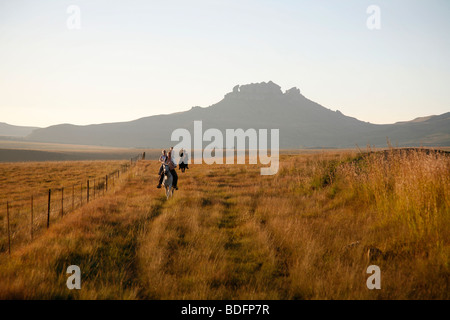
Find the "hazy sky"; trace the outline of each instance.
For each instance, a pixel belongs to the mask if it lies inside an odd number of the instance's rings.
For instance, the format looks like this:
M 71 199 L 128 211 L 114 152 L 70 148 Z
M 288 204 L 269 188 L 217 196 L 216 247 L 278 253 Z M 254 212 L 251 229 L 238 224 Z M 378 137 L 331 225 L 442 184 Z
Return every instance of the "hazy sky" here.
M 338 109 L 347 115 L 375 123 L 391 123 L 431 114 L 439 114 L 450 111 L 450 0 L 375 0 L 371 1 L 355 0 L 266 1 L 234 0 L 217 1 L 59 0 L 0 0 L 0 121 L 18 125 L 47 126 L 60 123 L 86 124 L 132 120 L 146 116 L 187 110 L 196 105 L 206 107 L 219 101 L 236 85 L 273 80 L 285 90 L 295 86 L 308 98 L 334 110 Z M 377 5 L 381 11 L 381 30 L 368 30 L 366 23 L 370 15 L 366 12 L 369 5 Z M 68 29 L 67 20 L 73 16 L 66 11 L 71 4 L 80 8 L 80 29 Z

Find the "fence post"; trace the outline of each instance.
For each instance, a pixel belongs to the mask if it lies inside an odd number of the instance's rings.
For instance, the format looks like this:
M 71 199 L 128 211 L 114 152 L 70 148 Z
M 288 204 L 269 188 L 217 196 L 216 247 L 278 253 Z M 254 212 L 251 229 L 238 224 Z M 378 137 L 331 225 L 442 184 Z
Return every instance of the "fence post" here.
M 95 188 L 96 189 L 95 179 L 94 178 L 94 183 L 93 187 L 94 193 L 94 197 L 93 197 L 95 201 L 96 192 Z
M 87 203 L 89 203 L 89 180 L 87 180 Z
M 10 231 L 10 222 L 9 207 L 9 203 L 7 200 L 7 225 L 8 241 L 8 253 L 10 256 L 11 252 L 11 248 Z
M 51 189 L 49 189 L 48 196 L 48 206 L 47 223 L 47 230 L 49 227 L 50 222 L 50 218 L 51 202 Z
M 33 216 L 34 212 L 33 203 L 33 195 L 31 195 L 31 211 L 30 232 L 31 240 L 33 240 Z
M 108 190 L 108 175 L 106 175 L 105 179 L 106 193 Z
M 64 213 L 63 205 L 64 195 L 64 187 L 62 187 L 61 192 L 61 217 L 63 217 Z

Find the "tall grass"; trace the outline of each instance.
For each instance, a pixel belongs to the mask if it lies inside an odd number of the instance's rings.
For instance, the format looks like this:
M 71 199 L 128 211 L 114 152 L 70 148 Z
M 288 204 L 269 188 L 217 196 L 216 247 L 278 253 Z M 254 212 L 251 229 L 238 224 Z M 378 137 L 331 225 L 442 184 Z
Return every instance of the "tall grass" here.
M 341 181 L 341 187 L 345 188 L 345 192 L 350 193 L 355 201 L 364 203 L 368 207 L 375 209 L 383 225 L 393 224 L 407 226 L 411 239 L 418 240 L 426 239 L 435 243 L 442 241 L 448 229 L 448 223 L 450 208 L 449 196 L 450 192 L 450 156 L 440 152 L 417 149 L 413 150 L 392 149 L 384 152 L 370 153 L 355 161 L 347 163 L 339 167 L 338 174 Z
M 421 150 L 389 150 L 378 152 L 334 152 L 294 155 L 282 155 L 279 173 L 274 176 L 260 176 L 260 165 L 192 165 L 185 174 L 179 173 L 179 190 L 172 199 L 166 200 L 161 190 L 155 188 L 158 163 L 151 161 L 140 162 L 135 173 L 129 177 L 121 192 L 107 195 L 57 222 L 36 241 L 0 263 L 0 294 L 1 298 L 152 299 L 448 299 L 450 290 L 449 155 Z M 75 292 L 65 288 L 65 268 L 71 264 L 79 264 L 82 275 L 82 289 Z M 366 269 L 372 263 L 381 268 L 381 290 L 368 290 Z M 381 253 L 376 256 L 370 255 L 372 248 Z
M 8 251 L 7 220 L 7 214 L 9 210 L 9 227 L 11 235 L 11 242 L 12 250 L 15 250 L 23 244 L 32 241 L 31 235 L 35 236 L 42 232 L 47 223 L 48 205 L 48 190 L 51 189 L 51 201 L 50 224 L 62 216 L 72 211 L 87 202 L 87 180 L 90 179 L 90 201 L 105 193 L 105 175 L 110 175 L 109 186 L 109 191 L 115 190 L 119 180 L 116 174 L 111 178 L 111 172 L 121 169 L 121 172 L 128 165 L 128 161 L 116 161 L 83 161 L 49 162 L 11 163 L 0 163 L 0 255 Z

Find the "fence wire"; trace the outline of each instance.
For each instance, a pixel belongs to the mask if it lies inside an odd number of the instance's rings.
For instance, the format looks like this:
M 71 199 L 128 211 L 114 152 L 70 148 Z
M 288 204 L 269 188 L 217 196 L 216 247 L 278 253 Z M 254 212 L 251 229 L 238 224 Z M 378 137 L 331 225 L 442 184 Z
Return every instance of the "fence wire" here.
M 144 153 L 136 156 L 130 159 L 130 163 L 122 165 L 117 169 L 103 176 L 88 179 L 87 181 L 73 185 L 50 189 L 46 192 L 42 192 L 38 194 L 30 194 L 27 198 L 14 196 L 7 200 L 0 201 L 0 253 L 9 253 L 19 246 L 30 242 L 55 222 L 73 211 L 94 200 L 102 197 L 107 194 L 114 193 L 123 181 L 125 175 L 130 169 L 136 165 L 137 161 L 144 159 Z

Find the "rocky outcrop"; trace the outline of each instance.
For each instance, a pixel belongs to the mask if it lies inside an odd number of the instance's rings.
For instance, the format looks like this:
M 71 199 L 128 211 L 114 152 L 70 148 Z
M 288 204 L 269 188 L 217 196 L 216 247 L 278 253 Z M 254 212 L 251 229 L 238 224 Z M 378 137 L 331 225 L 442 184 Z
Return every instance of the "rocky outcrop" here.
M 233 87 L 233 91 L 225 95 L 225 98 L 251 100 L 264 100 L 271 97 L 281 96 L 283 94 L 280 86 L 276 84 L 271 81 L 267 82 L 253 83 L 245 85 L 237 85 Z
M 286 90 L 285 95 L 290 96 L 297 96 L 301 95 L 300 91 L 301 90 L 295 87 L 292 88 L 288 90 Z
M 232 92 L 226 94 L 224 98 L 229 99 L 254 100 L 265 100 L 269 99 L 278 98 L 284 96 L 295 99 L 303 97 L 299 89 L 295 87 L 287 90 L 283 93 L 280 86 L 271 81 L 267 82 L 255 83 L 244 85 L 237 85 L 233 87 Z

